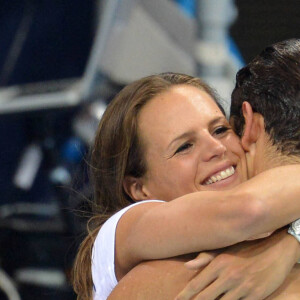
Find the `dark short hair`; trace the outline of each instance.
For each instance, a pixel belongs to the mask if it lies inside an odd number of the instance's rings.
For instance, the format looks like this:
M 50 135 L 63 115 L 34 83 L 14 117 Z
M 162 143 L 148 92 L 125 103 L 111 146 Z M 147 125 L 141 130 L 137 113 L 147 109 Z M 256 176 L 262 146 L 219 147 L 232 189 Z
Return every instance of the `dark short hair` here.
M 239 71 L 236 76 L 236 85 L 232 93 L 232 99 L 230 113 L 234 127 L 238 135 L 242 136 L 244 125 L 244 119 L 242 113 L 242 102 L 247 101 L 251 104 L 253 111 L 261 114 L 264 118 L 266 131 L 269 135 L 272 142 L 282 154 L 289 155 L 300 155 L 300 39 L 289 39 L 291 40 L 282 41 L 267 47 L 246 66 Z

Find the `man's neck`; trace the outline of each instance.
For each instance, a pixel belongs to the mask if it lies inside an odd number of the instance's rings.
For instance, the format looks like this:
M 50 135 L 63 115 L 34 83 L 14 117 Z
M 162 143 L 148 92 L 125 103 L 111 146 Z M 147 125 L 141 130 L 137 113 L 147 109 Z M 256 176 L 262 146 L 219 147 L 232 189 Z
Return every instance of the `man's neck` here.
M 287 156 L 289 155 L 280 155 L 282 156 L 278 157 L 278 161 L 279 165 L 284 166 L 282 165 L 295 164 L 299 164 L 300 162 L 300 157 L 295 155 Z
M 272 168 L 287 165 L 300 163 L 300 156 L 294 155 L 287 155 L 282 153 L 273 143 L 269 135 L 265 132 L 261 132 L 257 141 L 253 143 L 253 147 L 246 154 L 247 163 L 248 169 L 248 174 L 249 178 L 250 178 L 260 173 Z
M 267 152 L 267 153 L 265 156 L 265 163 L 264 161 L 265 170 L 268 169 L 276 167 L 281 166 L 292 164 L 296 164 L 300 163 L 300 156 L 292 155 L 288 155 L 282 154 L 282 153 L 275 149 L 272 150 Z

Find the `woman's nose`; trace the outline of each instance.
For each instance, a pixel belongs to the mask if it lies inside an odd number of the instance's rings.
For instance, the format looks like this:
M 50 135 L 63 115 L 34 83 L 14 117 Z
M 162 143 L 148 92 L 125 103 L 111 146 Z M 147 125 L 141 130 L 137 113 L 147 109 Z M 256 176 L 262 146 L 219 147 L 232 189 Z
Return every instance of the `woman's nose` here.
M 217 139 L 210 135 L 208 135 L 206 139 L 205 146 L 203 152 L 203 159 L 204 161 L 208 161 L 216 157 L 222 157 L 226 151 L 227 148 L 226 147 L 219 139 Z

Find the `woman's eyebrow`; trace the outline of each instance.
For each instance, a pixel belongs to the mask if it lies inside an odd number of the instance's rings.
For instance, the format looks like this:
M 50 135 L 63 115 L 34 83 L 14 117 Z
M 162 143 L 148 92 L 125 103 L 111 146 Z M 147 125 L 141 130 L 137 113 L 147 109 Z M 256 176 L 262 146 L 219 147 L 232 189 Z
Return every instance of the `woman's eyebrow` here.
M 167 149 L 169 149 L 173 144 L 179 140 L 186 138 L 187 138 L 191 137 L 194 133 L 194 131 L 189 131 L 187 132 L 183 132 L 185 133 L 181 134 L 175 138 L 168 144 Z M 209 127 L 213 126 L 221 121 L 228 120 L 223 116 L 219 116 L 221 117 L 217 117 L 210 121 L 208 125 Z
M 219 117 L 218 117 L 214 119 L 209 122 L 209 127 L 213 126 L 221 121 L 225 121 L 223 120 L 227 121 L 228 120 L 224 117 L 226 116 L 221 116 Z
M 190 137 L 191 136 L 194 134 L 194 131 L 187 131 L 189 132 L 184 132 L 184 133 L 178 136 L 171 141 L 167 147 L 167 149 L 171 148 L 173 144 L 179 140 Z

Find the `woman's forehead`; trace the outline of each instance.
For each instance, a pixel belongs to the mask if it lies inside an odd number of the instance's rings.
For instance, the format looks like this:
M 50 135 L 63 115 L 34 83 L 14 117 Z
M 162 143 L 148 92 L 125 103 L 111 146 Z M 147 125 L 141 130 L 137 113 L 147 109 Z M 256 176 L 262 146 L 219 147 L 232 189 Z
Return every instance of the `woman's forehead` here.
M 183 116 L 183 117 L 187 114 L 199 114 L 199 116 L 207 114 L 223 114 L 212 97 L 204 91 L 196 87 L 192 86 L 182 85 L 172 87 L 172 88 L 167 91 L 161 93 L 150 100 L 140 111 L 138 121 L 142 123 L 146 119 L 152 120 L 156 120 L 156 121 L 161 119 L 165 121 L 170 119 Z
M 186 130 L 190 131 L 200 127 L 205 127 L 213 119 L 217 117 L 224 117 L 223 114 L 213 99 L 204 91 L 192 86 L 177 86 L 151 99 L 142 109 L 139 115 L 138 119 L 139 137 L 143 140 L 163 136 L 167 138 L 179 132 L 182 134 Z

